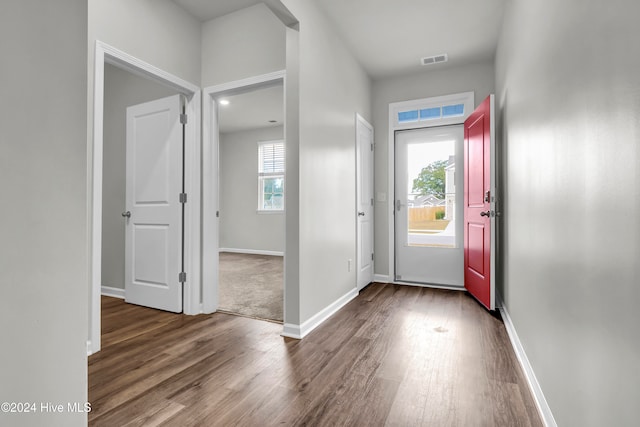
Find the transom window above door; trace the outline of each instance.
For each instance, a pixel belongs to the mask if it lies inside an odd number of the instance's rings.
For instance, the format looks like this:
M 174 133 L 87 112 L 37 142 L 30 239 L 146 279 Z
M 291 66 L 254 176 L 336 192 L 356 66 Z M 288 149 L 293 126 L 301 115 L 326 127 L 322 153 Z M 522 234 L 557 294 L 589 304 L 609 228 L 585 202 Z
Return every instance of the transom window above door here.
M 276 141 L 264 141 L 258 142 L 258 212 L 276 212 L 284 210 L 284 190 L 285 168 L 285 144 L 281 139 Z
M 397 113 L 399 123 L 405 123 L 451 117 L 463 116 L 465 108 L 464 104 L 460 103 L 458 104 L 426 108 L 422 109 L 416 109 L 405 111 L 401 111 Z
M 472 91 L 456 94 L 395 103 L 391 104 L 391 128 L 399 128 L 406 129 L 446 125 L 460 123 L 474 108 L 473 102 L 474 96 Z

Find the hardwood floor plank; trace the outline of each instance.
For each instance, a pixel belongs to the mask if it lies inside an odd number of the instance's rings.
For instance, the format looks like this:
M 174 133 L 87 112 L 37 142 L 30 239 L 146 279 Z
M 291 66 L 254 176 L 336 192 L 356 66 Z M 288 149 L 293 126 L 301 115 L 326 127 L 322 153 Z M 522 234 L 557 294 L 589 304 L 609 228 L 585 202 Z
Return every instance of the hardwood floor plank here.
M 186 316 L 133 306 L 115 298 L 103 298 L 103 351 L 89 358 L 89 397 L 93 409 L 89 416 L 90 426 L 273 426 L 277 425 L 350 426 L 542 426 L 540 418 L 500 318 L 489 313 L 463 292 L 374 283 L 365 288 L 361 294 L 301 341 L 280 337 L 281 325 L 225 314 Z
M 519 386 L 516 384 L 505 383 L 496 381 L 490 381 L 489 393 L 493 396 L 498 396 L 497 404 L 492 406 L 492 415 L 496 425 L 511 425 L 515 427 L 532 427 L 532 422 L 526 417 L 520 417 L 517 415 L 526 413 L 526 409 L 520 393 Z
M 141 405 L 132 405 L 125 411 L 115 411 L 109 414 L 109 416 L 99 418 L 93 421 L 92 425 L 101 427 L 118 426 L 128 427 L 139 426 L 157 426 L 176 413 L 184 409 L 184 405 L 180 405 L 174 402 L 161 399 L 156 399 L 152 402 L 147 400 Z
M 293 402 L 285 407 L 282 416 L 276 419 L 276 424 L 295 425 L 317 425 L 333 409 L 331 405 L 331 398 L 342 384 L 344 379 L 361 353 L 369 344 L 369 340 L 357 337 L 352 337 L 347 345 L 331 355 L 330 362 L 318 374 L 305 383 L 303 388 L 299 390 Z M 293 412 L 292 408 L 299 408 Z

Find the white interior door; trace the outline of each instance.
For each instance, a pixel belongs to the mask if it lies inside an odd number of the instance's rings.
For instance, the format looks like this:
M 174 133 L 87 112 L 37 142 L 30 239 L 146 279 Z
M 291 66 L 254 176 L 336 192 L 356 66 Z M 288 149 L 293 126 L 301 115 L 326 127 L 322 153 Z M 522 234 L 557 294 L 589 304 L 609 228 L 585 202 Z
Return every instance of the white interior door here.
M 126 210 L 123 214 L 126 224 L 125 271 L 125 298 L 127 302 L 174 312 L 182 312 L 182 286 L 179 276 L 182 270 L 182 206 L 180 200 L 183 182 L 183 126 L 180 122 L 181 105 L 180 94 L 127 108 L 126 175 Z
M 395 280 L 409 282 L 464 287 L 463 208 L 463 177 L 462 168 L 464 131 L 462 125 L 454 125 L 396 132 L 395 142 Z
M 372 126 L 357 114 L 356 123 L 356 136 L 357 142 L 356 146 L 357 170 L 357 249 L 357 287 L 359 291 L 373 281 L 374 272 L 373 261 L 373 235 L 374 231 L 373 212 L 374 199 L 373 190 L 373 169 L 374 159 L 373 130 Z

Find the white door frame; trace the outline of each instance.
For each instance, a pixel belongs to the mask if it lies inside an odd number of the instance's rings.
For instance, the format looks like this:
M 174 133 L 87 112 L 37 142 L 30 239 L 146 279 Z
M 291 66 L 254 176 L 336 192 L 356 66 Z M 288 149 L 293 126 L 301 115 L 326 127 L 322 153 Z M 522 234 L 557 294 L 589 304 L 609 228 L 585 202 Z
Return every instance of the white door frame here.
M 93 134 L 89 141 L 88 153 L 93 154 L 88 160 L 90 167 L 88 177 L 89 199 L 91 203 L 89 223 L 91 228 L 89 233 L 90 309 L 87 350 L 90 355 L 100 350 L 101 326 L 101 305 L 102 209 L 103 156 L 104 82 L 104 64 L 107 63 L 176 90 L 187 97 L 186 110 L 188 121 L 186 128 L 185 185 L 188 196 L 188 201 L 185 206 L 185 244 L 184 255 L 187 278 L 184 289 L 183 312 L 187 314 L 197 314 L 202 312 L 201 296 L 200 255 L 200 115 L 201 92 L 199 87 L 100 41 L 95 42 L 93 115 Z
M 415 129 L 456 124 L 464 124 L 464 120 L 475 110 L 474 92 L 463 92 L 455 94 L 405 101 L 390 103 L 389 108 L 388 162 L 388 184 L 387 211 L 389 215 L 388 226 L 388 245 L 389 249 L 388 268 L 389 274 L 387 281 L 391 283 L 395 281 L 395 171 L 395 131 Z M 431 105 L 436 106 L 449 104 L 454 102 L 461 102 L 465 104 L 464 116 L 399 124 L 397 120 L 397 112 Z
M 409 190 L 406 181 L 398 180 L 396 175 L 394 194 L 394 201 L 402 200 L 403 210 L 399 211 L 396 203 L 394 252 L 396 253 L 394 278 L 399 282 L 451 289 L 464 289 L 464 230 L 462 221 L 456 220 L 455 225 L 454 247 L 447 248 L 410 246 L 409 228 L 407 212 L 409 208 L 407 198 Z M 408 154 L 409 146 L 413 144 L 431 144 L 435 142 L 454 139 L 453 150 L 457 167 L 463 163 L 464 126 L 452 124 L 442 126 L 396 131 L 394 140 L 396 159 L 395 169 L 403 176 L 402 171 L 408 172 Z M 457 219 L 463 217 L 462 201 L 464 195 L 463 174 L 457 173 L 454 180 L 456 205 L 454 214 Z M 402 273 L 402 278 L 397 274 Z
M 360 154 L 360 143 L 358 133 L 358 124 L 360 123 L 371 131 L 371 143 L 374 144 L 375 138 L 373 126 L 359 114 L 356 112 L 355 134 L 356 138 L 356 211 L 359 211 L 359 204 L 360 198 L 358 180 L 361 179 L 360 172 L 360 165 L 361 161 Z M 360 265 L 361 255 L 359 250 L 361 238 L 360 235 L 360 228 L 358 224 L 359 219 L 356 219 L 356 260 L 355 264 L 356 268 L 356 287 L 358 291 L 363 289 L 360 285 L 361 272 Z M 372 216 L 371 221 L 372 227 L 371 231 L 372 247 L 372 251 L 375 252 L 375 247 L 373 246 L 375 230 L 375 215 L 374 217 L 375 206 L 372 199 L 372 204 L 370 211 Z M 375 159 L 372 159 L 371 168 L 371 180 L 372 198 L 374 197 L 374 178 L 375 174 L 374 170 L 375 164 Z M 375 263 L 372 256 L 371 265 L 371 279 L 374 279 Z M 373 158 L 374 149 L 372 145 L 371 154 Z
M 285 92 L 286 71 L 283 70 L 209 87 L 203 89 L 203 120 L 202 179 L 202 233 L 204 237 L 202 243 L 202 259 L 208 261 L 202 263 L 202 285 L 203 313 L 214 313 L 218 307 L 218 265 L 219 241 L 219 220 L 216 214 L 219 210 L 219 144 L 218 109 L 215 99 L 221 96 L 227 96 L 257 89 L 281 84 Z M 287 281 L 285 274 L 284 283 L 284 297 L 286 298 Z M 283 303 L 283 309 L 286 310 L 286 299 Z M 285 137 L 285 150 L 288 145 Z M 287 252 L 285 244 L 285 263 Z M 287 196 L 285 192 L 285 210 Z

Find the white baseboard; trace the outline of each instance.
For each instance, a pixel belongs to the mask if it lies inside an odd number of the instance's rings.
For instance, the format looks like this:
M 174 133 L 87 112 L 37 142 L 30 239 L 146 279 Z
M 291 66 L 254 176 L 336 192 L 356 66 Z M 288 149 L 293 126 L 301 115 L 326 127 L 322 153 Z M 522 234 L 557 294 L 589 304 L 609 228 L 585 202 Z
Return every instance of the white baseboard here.
M 326 320 L 358 295 L 358 291 L 354 288 L 309 319 L 300 325 L 285 323 L 283 329 L 282 336 L 298 339 L 302 339 Z
M 294 324 L 284 323 L 283 327 L 283 331 L 280 336 L 287 337 L 297 339 L 302 339 L 301 330 L 301 329 L 300 325 Z
M 101 294 L 105 296 L 114 297 L 116 298 L 125 299 L 125 290 L 121 288 L 117 288 L 103 285 L 102 287 L 101 285 Z
M 374 282 L 383 283 L 390 283 L 391 281 L 389 275 L 386 275 L 374 274 Z
M 500 299 L 497 304 L 500 312 L 513 348 L 517 358 L 523 370 L 530 389 L 533 395 L 536 406 L 545 426 L 550 427 L 558 427 L 555 420 L 531 365 L 527 357 L 523 347 L 520 341 L 512 321 L 504 304 Z
M 219 252 L 239 253 L 246 254 L 264 255 L 275 256 L 284 256 L 284 252 L 277 251 L 259 250 L 249 249 L 227 248 L 219 248 Z

